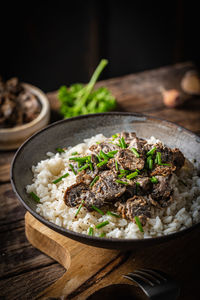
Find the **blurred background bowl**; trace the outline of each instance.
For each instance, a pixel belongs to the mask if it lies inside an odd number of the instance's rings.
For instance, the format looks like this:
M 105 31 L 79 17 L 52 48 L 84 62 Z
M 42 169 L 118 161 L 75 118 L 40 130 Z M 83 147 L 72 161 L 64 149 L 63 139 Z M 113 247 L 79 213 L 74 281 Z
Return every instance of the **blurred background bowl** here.
M 45 94 L 38 88 L 30 84 L 24 83 L 23 82 L 23 87 L 28 91 L 35 95 L 40 103 L 41 107 L 41 110 L 38 116 L 32 121 L 28 123 L 10 128 L 4 128 L 0 129 L 0 150 L 9 150 L 16 149 L 29 137 L 33 134 L 47 125 L 49 121 L 50 117 L 50 107 L 49 102 Z

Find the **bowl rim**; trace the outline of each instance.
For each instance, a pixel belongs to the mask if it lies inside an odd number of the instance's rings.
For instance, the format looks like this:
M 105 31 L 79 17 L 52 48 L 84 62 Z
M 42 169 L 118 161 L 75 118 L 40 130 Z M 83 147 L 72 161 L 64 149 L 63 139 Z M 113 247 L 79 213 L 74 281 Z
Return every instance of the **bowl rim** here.
M 16 133 L 25 129 L 31 128 L 32 127 L 36 124 L 40 122 L 46 115 L 50 110 L 50 105 L 47 97 L 43 91 L 37 87 L 28 83 L 21 82 L 22 86 L 24 86 L 27 90 L 32 92 L 33 94 L 37 96 L 39 101 L 40 101 L 41 106 L 41 110 L 38 116 L 30 122 L 26 123 L 22 125 L 15 126 L 10 128 L 0 128 L 0 134 L 3 134 Z M 35 94 L 34 92 L 35 90 Z
M 13 176 L 13 172 L 16 160 L 18 155 L 26 144 L 36 136 L 52 127 L 56 126 L 61 123 L 66 123 L 80 119 L 83 119 L 93 117 L 100 117 L 106 115 L 117 115 L 130 116 L 134 117 L 143 118 L 155 121 L 159 121 L 169 125 L 177 127 L 191 135 L 200 144 L 200 137 L 191 131 L 173 122 L 160 118 L 140 113 L 130 112 L 109 112 L 105 113 L 100 113 L 83 115 L 57 121 L 49 125 L 37 132 L 26 140 L 19 148 L 16 152 L 12 161 L 10 171 L 10 176 L 12 187 L 17 197 L 23 205 L 27 210 L 32 215 L 38 220 L 49 228 L 68 237 L 73 239 L 73 235 L 77 241 L 81 241 L 85 240 L 90 241 L 90 245 L 92 245 L 92 241 L 97 242 L 94 246 L 101 247 L 98 243 L 106 244 L 114 248 L 118 243 L 122 248 L 123 244 L 132 245 L 136 243 L 137 245 L 142 244 L 157 242 L 161 243 L 185 234 L 188 233 L 196 228 L 200 227 L 200 222 L 196 223 L 189 227 L 182 230 L 167 234 L 162 236 L 142 238 L 143 239 L 131 238 L 120 238 L 104 237 L 104 238 L 96 236 L 90 236 L 86 234 L 73 231 L 57 225 L 53 222 L 49 221 L 40 215 L 26 204 L 26 203 L 21 197 L 18 193 L 15 184 Z M 108 248 L 104 245 L 102 245 L 103 248 Z

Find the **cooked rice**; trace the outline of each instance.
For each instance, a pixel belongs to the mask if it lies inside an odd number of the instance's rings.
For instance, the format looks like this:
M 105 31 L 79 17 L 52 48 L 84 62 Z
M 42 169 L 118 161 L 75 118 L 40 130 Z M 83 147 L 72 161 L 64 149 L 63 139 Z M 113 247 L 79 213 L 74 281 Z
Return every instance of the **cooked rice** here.
M 174 190 L 174 200 L 171 205 L 163 209 L 152 207 L 151 211 L 152 217 L 148 219 L 146 224 L 143 228 L 145 233 L 140 232 L 139 228 L 135 223 L 128 220 L 108 215 L 101 215 L 96 212 L 89 212 L 86 208 L 82 207 L 77 217 L 75 218 L 77 207 L 74 208 L 66 206 L 63 200 L 64 193 L 67 188 L 76 182 L 76 176 L 69 169 L 69 157 L 71 157 L 73 152 L 77 152 L 82 155 L 86 155 L 89 147 L 93 144 L 104 141 L 107 138 L 101 134 L 99 134 L 91 138 L 84 140 L 84 142 L 66 150 L 64 153 L 55 153 L 47 152 L 48 158 L 39 162 L 37 165 L 32 167 L 33 176 L 33 184 L 26 186 L 27 193 L 34 192 L 40 198 L 40 202 L 37 206 L 36 211 L 46 219 L 64 228 L 84 234 L 88 234 L 89 228 L 94 227 L 94 236 L 99 236 L 103 233 L 106 233 L 106 237 L 113 238 L 145 238 L 161 236 L 185 229 L 200 221 L 200 179 L 197 175 L 197 171 L 194 167 L 192 163 L 186 160 L 186 164 L 183 167 L 178 177 L 174 174 L 172 175 L 171 184 Z M 64 178 L 57 184 L 53 184 L 52 181 L 65 174 L 67 171 L 70 175 Z M 95 224 L 108 220 L 109 224 L 99 229 L 95 229 Z M 154 144 L 159 141 L 152 136 L 148 141 L 149 144 Z

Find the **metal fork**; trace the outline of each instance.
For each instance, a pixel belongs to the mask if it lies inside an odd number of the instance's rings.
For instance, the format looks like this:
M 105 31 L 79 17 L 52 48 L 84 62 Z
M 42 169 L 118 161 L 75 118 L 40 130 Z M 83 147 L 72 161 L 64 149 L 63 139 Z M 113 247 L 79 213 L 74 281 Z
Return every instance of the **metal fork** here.
M 165 273 L 159 270 L 151 269 L 138 269 L 133 272 L 122 276 L 136 283 L 151 300 L 176 300 L 180 293 L 180 287 L 178 283 L 168 275 Z

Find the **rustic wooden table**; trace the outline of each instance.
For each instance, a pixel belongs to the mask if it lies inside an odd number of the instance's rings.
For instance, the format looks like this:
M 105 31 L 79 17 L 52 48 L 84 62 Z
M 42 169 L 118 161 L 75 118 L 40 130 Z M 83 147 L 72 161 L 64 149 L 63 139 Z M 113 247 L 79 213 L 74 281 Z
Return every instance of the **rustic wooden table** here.
M 36 299 L 39 294 L 57 280 L 65 273 L 65 269 L 59 264 L 32 246 L 25 237 L 24 222 L 25 209 L 20 204 L 13 192 L 10 182 L 9 175 L 10 164 L 15 151 L 9 151 L 0 153 L 0 249 L 0 299 Z M 151 267 L 164 270 L 180 281 L 182 287 L 180 299 L 184 300 L 192 299 L 190 300 L 200 299 L 199 285 L 200 281 L 199 277 L 200 259 L 200 243 L 199 234 L 196 230 L 185 237 L 169 243 L 130 253 L 120 253 L 110 255 L 110 260 L 98 265 L 94 274 L 86 280 L 77 285 L 68 297 L 68 299 L 85 299 L 91 292 L 105 285 L 116 283 L 117 274 L 124 274 L 128 271 L 127 267 L 127 262 L 132 263 L 134 268 L 147 267 Z M 184 73 L 194 67 L 192 63 L 183 63 L 177 65 L 103 81 L 97 84 L 107 86 L 117 98 L 119 105 L 118 110 L 140 112 L 169 120 L 185 127 L 200 135 L 200 97 L 193 97 L 179 109 L 169 109 L 163 106 L 160 87 L 171 88 L 179 88 L 180 80 Z M 52 121 L 59 119 L 58 109 L 59 105 L 57 100 L 56 93 L 49 93 L 48 96 L 51 104 L 52 112 Z M 90 252 L 96 251 L 100 253 L 98 249 L 90 247 Z M 76 249 L 82 245 L 74 241 Z M 110 295 L 108 299 L 113 299 Z

